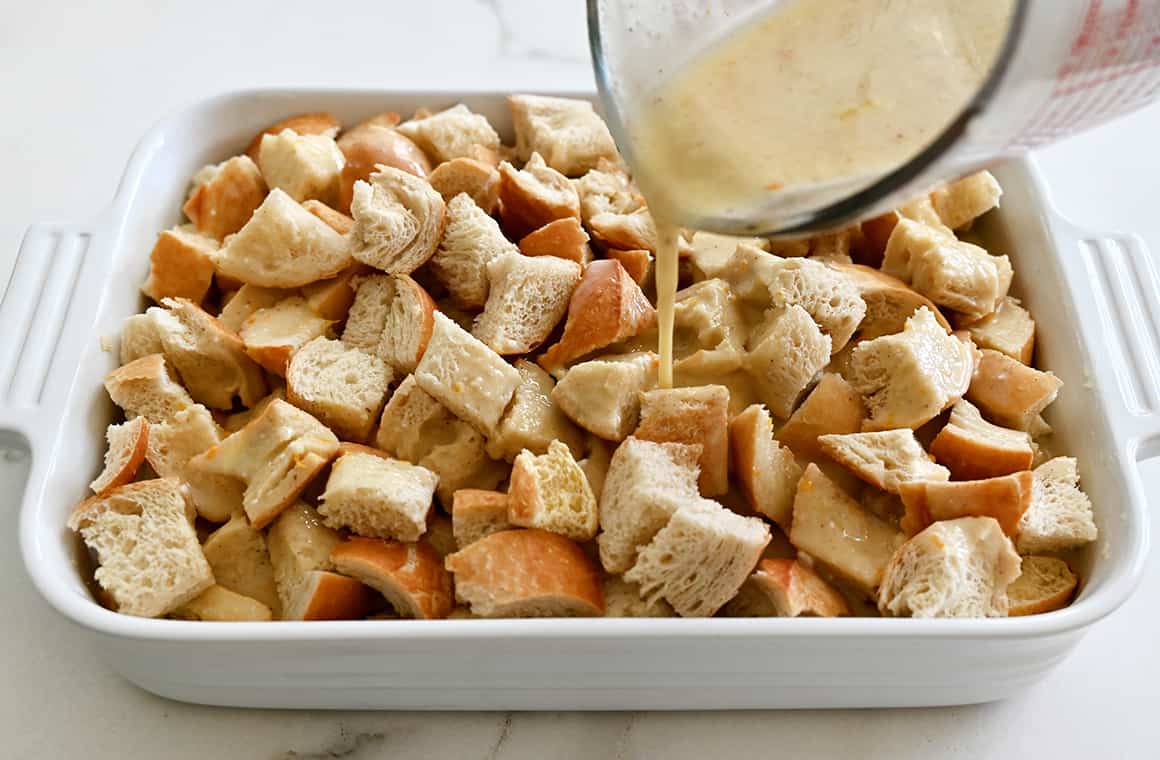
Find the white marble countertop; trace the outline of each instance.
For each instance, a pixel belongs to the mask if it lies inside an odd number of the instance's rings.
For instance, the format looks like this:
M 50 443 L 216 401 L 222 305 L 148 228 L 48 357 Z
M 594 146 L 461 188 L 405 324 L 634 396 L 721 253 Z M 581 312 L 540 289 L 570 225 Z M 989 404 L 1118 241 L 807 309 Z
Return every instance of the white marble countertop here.
M 755 713 L 539 714 L 303 713 L 206 708 L 169 702 L 135 689 L 92 658 L 83 638 L 39 600 L 23 573 L 13 529 L 0 532 L 0 571 L 8 581 L 0 592 L 0 674 L 0 755 L 11 757 L 324 758 L 448 757 L 487 758 L 705 757 L 784 756 L 935 757 L 1155 757 L 1160 750 L 1160 722 L 1155 715 L 1160 656 L 1154 637 L 1159 626 L 1160 566 L 1154 558 L 1142 587 L 1125 606 L 1088 635 L 1072 656 L 1032 690 L 1000 704 L 924 710 Z M 493 86 L 500 90 L 591 86 L 581 0 L 425 0 L 417 3 L 349 1 L 333 12 L 318 2 L 201 2 L 110 0 L 101 4 L 42 0 L 8 5 L 0 32 L 0 157 L 5 181 L 0 186 L 0 286 L 7 280 L 21 233 L 34 220 L 87 220 L 107 204 L 134 143 L 150 124 L 181 105 L 227 89 L 269 85 L 401 86 Z M 1060 209 L 1084 227 L 1139 232 L 1160 254 L 1160 150 L 1160 108 L 1156 108 L 1044 151 L 1038 155 Z M 13 525 L 23 466 L 0 459 L 0 507 Z M 1160 464 L 1143 465 L 1152 500 L 1154 535 L 1160 535 Z

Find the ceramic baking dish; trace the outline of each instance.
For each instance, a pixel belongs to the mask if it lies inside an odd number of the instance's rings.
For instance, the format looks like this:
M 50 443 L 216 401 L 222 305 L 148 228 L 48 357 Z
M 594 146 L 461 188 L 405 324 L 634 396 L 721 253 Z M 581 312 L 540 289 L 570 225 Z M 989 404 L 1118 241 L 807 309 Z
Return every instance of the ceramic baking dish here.
M 116 337 L 123 318 L 144 308 L 138 291 L 156 233 L 178 222 L 187 180 L 201 166 L 237 153 L 256 130 L 290 113 L 329 109 L 348 124 L 376 112 L 465 102 L 506 132 L 510 126 L 504 98 L 494 93 L 289 90 L 234 93 L 199 104 L 155 126 L 134 153 L 111 208 L 88 225 L 34 225 L 26 236 L 0 308 L 0 434 L 10 430 L 31 452 L 32 466 L 20 517 L 21 546 L 30 577 L 50 604 L 89 634 L 93 648 L 113 668 L 148 691 L 179 700 L 237 706 L 340 708 L 587 709 L 915 706 L 996 700 L 1039 679 L 1075 646 L 1087 628 L 1123 603 L 1140 577 L 1148 540 L 1138 460 L 1160 452 L 1160 279 L 1139 238 L 1084 233 L 1052 211 L 1033 164 L 1012 162 L 995 170 L 1007 194 L 981 230 L 994 249 L 1012 255 L 1018 290 L 1039 321 L 1039 362 L 1065 380 L 1065 390 L 1049 411 L 1059 451 L 1078 455 L 1084 486 L 1095 502 L 1100 539 L 1080 560 L 1084 585 L 1076 602 L 1065 610 L 1031 618 L 991 620 L 817 619 L 592 619 L 202 623 L 132 618 L 107 611 L 89 596 L 77 541 L 64 526 L 67 515 L 101 465 L 104 429 L 116 412 L 102 389 L 102 376 L 115 366 Z

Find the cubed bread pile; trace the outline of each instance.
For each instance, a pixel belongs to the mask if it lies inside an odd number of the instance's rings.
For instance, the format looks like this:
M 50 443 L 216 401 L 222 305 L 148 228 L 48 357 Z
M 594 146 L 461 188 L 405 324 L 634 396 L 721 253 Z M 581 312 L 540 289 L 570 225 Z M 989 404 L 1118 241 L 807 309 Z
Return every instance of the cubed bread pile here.
M 585 101 L 518 94 L 509 99 L 516 143 L 506 146 L 488 120 L 463 104 L 402 118 L 387 112 L 346 128 L 326 112 L 296 115 L 262 130 L 242 153 L 195 173 L 181 224 L 159 234 L 142 291 L 155 305 L 126 320 L 106 390 L 125 418 L 108 428 L 105 466 L 68 522 L 94 554 L 102 602 L 123 614 L 214 621 L 571 616 L 838 616 L 991 617 L 1049 612 L 1068 604 L 1079 582 L 1067 560 L 1098 533 L 1073 458 L 1044 455 L 1045 412 L 1060 391 L 1060 379 L 1033 366 L 1036 322 L 1010 291 L 1010 260 L 958 236 L 999 201 L 1000 187 L 986 172 L 947 185 L 890 214 L 833 233 L 800 240 L 741 239 L 685 230 L 675 311 L 675 388 L 658 388 L 654 223 L 602 120 Z

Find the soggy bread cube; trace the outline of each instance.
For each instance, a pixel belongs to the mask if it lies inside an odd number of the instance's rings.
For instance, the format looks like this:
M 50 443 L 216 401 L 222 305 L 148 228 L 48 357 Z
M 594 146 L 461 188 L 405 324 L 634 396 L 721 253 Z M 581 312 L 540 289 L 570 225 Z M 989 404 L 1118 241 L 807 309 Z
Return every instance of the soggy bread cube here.
M 472 157 L 472 147 L 477 145 L 493 151 L 498 151 L 500 147 L 500 138 L 485 116 L 471 112 L 465 104 L 458 104 L 448 109 L 422 118 L 415 118 L 400 124 L 397 128 L 400 133 L 414 141 L 430 158 L 435 165 L 461 157 Z
M 1041 556 L 1027 556 L 1022 558 L 1021 573 L 1008 587 L 1007 591 L 1009 603 L 1008 616 L 1012 617 L 1046 613 L 1066 607 L 1078 584 L 1078 579 L 1066 562 L 1058 558 Z
M 126 365 L 136 360 L 152 354 L 163 354 L 163 348 L 157 326 L 150 315 L 142 313 L 127 317 L 122 324 L 119 342 L 119 361 L 121 365 Z
M 950 325 L 932 301 L 896 278 L 871 268 L 857 265 L 834 265 L 835 269 L 846 277 L 851 284 L 855 286 L 866 305 L 865 315 L 856 332 L 858 338 L 866 340 L 903 331 L 906 320 L 919 308 L 924 306 L 929 309 L 939 323 L 949 331 Z
M 188 495 L 199 516 L 211 522 L 224 522 L 242 508 L 244 484 L 232 476 L 210 473 L 191 467 L 190 463 L 193 458 L 221 442 L 223 433 L 206 407 L 196 404 L 175 414 L 164 422 L 151 425 L 146 455 L 147 462 L 160 477 L 179 477 L 188 487 Z
M 840 272 L 822 263 L 806 259 L 786 259 L 776 268 L 767 286 L 773 305 L 777 307 L 800 306 L 811 316 L 823 333 L 830 337 L 832 351 L 837 351 L 844 347 L 861 323 L 866 312 L 866 305 L 854 284 Z
M 253 528 L 243 514 L 235 514 L 228 522 L 215 530 L 206 540 L 202 547 L 204 554 L 212 569 L 216 584 L 228 590 L 256 600 L 268 608 L 275 617 L 280 616 L 281 604 L 276 586 L 273 567 L 265 536 L 259 531 Z
M 450 574 L 444 569 L 442 558 L 424 541 L 406 544 L 378 539 L 353 536 L 332 550 L 331 558 L 338 571 L 354 578 L 383 595 L 398 614 L 405 618 L 422 619 L 437 619 L 447 617 L 453 605 Z
M 381 600 L 381 596 L 369 587 L 350 577 L 327 571 L 314 570 L 305 573 L 300 583 L 295 586 L 290 597 L 283 606 L 282 620 L 338 620 L 361 619 L 371 612 Z
M 810 248 L 808 255 L 810 260 L 832 265 L 836 264 L 849 265 L 853 263 L 852 253 L 854 249 L 860 245 L 862 236 L 861 227 L 854 226 L 814 236 L 809 239 Z
M 633 435 L 637 438 L 659 442 L 672 442 L 701 445 L 699 488 L 703 496 L 722 495 L 728 491 L 729 453 L 728 419 L 729 391 L 722 385 L 707 385 L 698 387 L 650 390 L 641 394 L 640 421 Z
M 598 540 L 601 562 L 605 570 L 611 573 L 624 573 L 634 564 L 638 549 L 649 542 L 681 506 L 696 506 L 703 501 L 697 490 L 699 447 L 673 443 L 656 443 L 628 437 L 614 452 L 604 483 L 599 504 L 599 519 L 601 531 Z
M 351 307 L 342 336 L 343 342 L 350 346 L 380 357 L 397 373 L 412 372 L 425 351 L 434 328 L 435 303 L 421 286 L 407 275 L 373 275 L 358 279 L 355 300 Z
M 994 422 L 1017 430 L 1028 431 L 1035 426 L 1042 411 L 1054 401 L 1063 383 L 1054 374 L 1029 367 L 1006 355 L 990 349 L 983 349 L 982 357 L 966 392 L 966 397 Z
M 500 177 L 499 194 L 501 219 L 504 231 L 513 239 L 517 240 L 557 219 L 580 216 L 580 202 L 577 190 L 567 178 L 547 165 L 539 154 L 534 152 L 523 168 L 518 170 L 508 162 L 502 162 L 499 167 Z
M 220 272 L 244 283 L 275 288 L 295 288 L 335 275 L 352 264 L 350 245 L 347 239 L 300 205 L 282 190 L 273 189 L 242 229 L 229 239 L 215 255 L 215 264 Z
M 198 596 L 173 611 L 172 616 L 179 619 L 221 622 L 259 622 L 268 621 L 274 618 L 271 608 L 261 602 L 252 598 L 235 592 L 223 586 L 215 584 L 211 586 Z
M 930 199 L 935 211 L 943 223 L 948 227 L 956 230 L 965 227 L 991 209 L 998 207 L 1002 190 L 993 175 L 987 171 L 981 171 L 939 188 L 930 194 Z
M 461 549 L 490 534 L 511 529 L 513 527 L 508 520 L 508 494 L 478 489 L 460 489 L 454 493 L 451 512 L 453 529 L 456 545 Z
M 217 165 L 204 167 L 195 175 L 191 192 L 183 207 L 184 212 L 199 232 L 219 241 L 242 229 L 267 196 L 267 188 L 258 167 L 250 157 L 238 156 Z
M 1099 535 L 1094 521 L 1091 501 L 1080 488 L 1076 459 L 1069 457 L 1055 457 L 1033 470 L 1033 483 L 1030 504 L 1019 523 L 1016 541 L 1020 553 L 1027 554 L 1065 551 L 1082 546 L 1095 540 Z
M 158 617 L 169 613 L 199 595 L 214 583 L 213 575 L 198 543 L 189 506 L 176 479 L 157 479 L 123 485 L 103 495 L 90 498 L 76 507 L 68 519 L 68 527 L 80 533 L 85 543 L 97 556 L 96 582 L 112 597 L 120 613 L 142 617 Z
M 516 459 L 512 470 L 508 498 L 508 519 L 511 524 L 521 527 L 538 528 L 560 534 L 577 541 L 591 540 L 595 536 L 598 525 L 597 503 L 584 473 L 577 464 L 567 446 L 554 440 L 545 454 L 537 456 L 528 451 L 522 452 Z
M 909 428 L 874 432 L 823 435 L 818 437 L 818 444 L 827 455 L 866 482 L 884 491 L 897 494 L 902 483 L 917 481 L 948 481 L 951 474 L 948 469 L 932 461 Z
M 544 454 L 554 439 L 566 444 L 575 456 L 583 452 L 583 435 L 551 398 L 556 383 L 543 369 L 529 361 L 521 359 L 516 361 L 515 366 L 521 377 L 520 385 L 516 388 L 511 404 L 501 420 L 495 433 L 488 438 L 487 453 L 494 458 L 512 460 L 525 448 L 536 454 Z
M 741 516 L 712 502 L 680 508 L 640 551 L 633 566 L 624 574 L 625 580 L 640 584 L 642 597 L 649 602 L 663 597 L 681 617 L 710 617 L 735 595 L 750 574 L 770 539 L 769 527 L 758 518 Z
M 414 373 L 418 385 L 441 403 L 455 415 L 486 433 L 495 430 L 521 380 L 520 374 L 493 351 L 441 313 L 437 311 L 434 316 L 435 324 L 428 346 Z
M 195 471 L 234 476 L 246 483 L 243 507 L 252 524 L 259 529 L 266 526 L 284 509 L 289 506 L 338 452 L 339 444 L 333 433 L 310 415 L 281 400 L 274 400 L 261 415 L 214 447 L 194 458 L 189 465 Z
M 638 423 L 640 407 L 640 393 L 656 384 L 657 358 L 653 353 L 628 355 L 584 362 L 573 366 L 552 390 L 551 397 L 565 415 L 582 428 L 606 440 L 619 441 L 631 433 Z
M 186 298 L 194 302 L 201 302 L 205 297 L 213 281 L 214 265 L 212 255 L 220 246 L 215 239 L 200 233 L 191 225 L 181 225 L 160 233 L 150 255 L 150 273 L 141 291 L 156 303 L 167 297 Z
M 316 417 L 344 440 L 359 442 L 367 440 L 382 408 L 392 376 L 391 371 L 380 358 L 345 345 L 341 342 L 320 337 L 304 345 L 293 354 L 287 369 L 287 400 Z
M 878 595 L 878 607 L 884 616 L 930 618 L 1004 617 L 1008 611 L 1007 586 L 1020 575 L 1020 559 L 994 519 L 985 517 L 970 517 L 935 523 L 900 547 L 889 561 Z
M 703 231 L 694 231 L 689 242 L 688 256 L 696 281 L 717 279 L 721 278 L 739 245 L 744 244 L 759 249 L 768 249 L 769 241 L 759 238 L 727 236 Z
M 539 346 L 551 333 L 567 311 L 570 298 L 581 277 L 581 269 L 578 264 L 551 256 L 530 257 L 514 252 L 500 255 L 488 263 L 489 296 L 482 314 L 475 320 L 473 335 L 501 355 L 524 354 Z
M 570 300 L 567 319 L 561 339 L 541 356 L 539 363 L 550 372 L 563 367 L 597 350 L 633 336 L 654 325 L 656 321 L 656 311 L 638 285 L 618 261 L 593 261 L 586 269 Z
M 155 307 L 148 311 L 156 323 L 166 357 L 177 370 L 193 399 L 217 409 L 232 409 L 236 396 L 245 407 L 256 403 L 266 392 L 265 379 L 260 368 L 246 353 L 241 339 L 194 303 L 185 299 L 164 299 L 165 310 Z
M 298 587 L 304 583 L 311 572 L 334 569 L 329 554 L 342 540 L 339 533 L 325 525 L 322 518 L 315 510 L 304 503 L 299 502 L 290 506 L 279 515 L 270 526 L 266 541 L 275 581 L 281 603 L 284 608 L 290 605 L 296 594 Z
M 786 446 L 797 456 L 809 460 L 825 459 L 826 454 L 817 440 L 823 435 L 841 435 L 860 431 L 866 416 L 865 406 L 860 395 L 841 375 L 826 372 L 801 404 L 778 430 L 776 436 L 777 441 Z
M 432 186 L 444 199 L 448 204 L 458 195 L 465 194 L 487 215 L 492 214 L 498 204 L 500 175 L 496 167 L 484 162 L 471 158 L 461 157 L 440 164 L 431 173 L 429 179 Z
M 483 307 L 487 300 L 489 292 L 488 264 L 506 254 L 519 252 L 517 247 L 505 238 L 497 223 L 464 194 L 452 198 L 447 207 L 447 228 L 431 261 L 431 269 L 440 283 L 446 287 L 457 304 L 465 308 L 474 309 Z
M 831 350 L 831 338 L 823 333 L 802 306 L 793 305 L 772 314 L 758 327 L 750 338 L 748 352 L 745 357 L 745 367 L 753 378 L 761 398 L 775 415 L 782 419 L 789 417 L 804 391 L 829 361 Z
M 650 602 L 642 599 L 639 585 L 625 580 L 621 576 L 610 575 L 605 578 L 602 589 L 605 603 L 605 617 L 614 618 L 652 618 L 675 617 L 676 613 L 668 602 L 659 596 Z
M 284 130 L 280 133 L 263 135 L 259 149 L 258 164 L 268 187 L 281 189 L 298 202 L 314 199 L 333 206 L 339 202 L 339 181 L 345 158 L 332 137 L 324 135 L 300 135 L 291 130 Z
M 1027 433 L 996 426 L 983 419 L 978 409 L 967 400 L 961 399 L 952 409 L 949 420 L 930 445 L 930 453 L 959 480 L 977 480 L 1000 476 L 1029 469 L 1034 461 L 1035 449 L 1031 436 Z
M 354 449 L 340 455 L 334 463 L 323 494 L 319 498 L 319 512 L 331 528 L 346 528 L 360 535 L 416 542 L 425 531 L 428 516 L 431 511 L 437 476 L 427 469 L 382 455 Z
M 600 158 L 613 159 L 617 157 L 616 147 L 605 123 L 595 111 L 591 103 L 585 100 L 529 95 L 512 95 L 508 99 L 516 135 L 516 151 L 519 158 L 526 161 L 534 152 L 542 155 L 549 166 L 567 176 L 575 178 L 596 167 Z
M 469 605 L 473 614 L 483 617 L 523 617 L 602 616 L 604 611 L 599 571 L 580 547 L 563 536 L 536 529 L 503 531 L 489 535 L 445 558 L 446 567 L 453 573 L 456 599 Z
M 90 485 L 91 490 L 98 496 L 103 496 L 113 489 L 133 480 L 146 455 L 150 426 L 145 418 L 139 416 L 120 424 L 109 425 L 106 431 L 107 448 L 104 457 L 104 466 L 102 471 Z
M 725 615 L 733 617 L 793 617 L 806 616 L 829 617 L 849 615 L 851 610 L 843 596 L 815 572 L 799 560 L 789 559 L 762 559 L 753 574 L 745 581 L 736 597 L 724 607 Z
M 293 115 L 268 126 L 254 136 L 247 146 L 245 154 L 257 161 L 261 144 L 263 137 L 268 134 L 278 134 L 286 130 L 290 130 L 298 135 L 322 135 L 333 138 L 340 131 L 341 123 L 335 115 L 327 112 L 310 112 Z
M 308 211 L 341 235 L 348 235 L 353 229 L 355 220 L 345 214 L 320 201 L 311 199 L 302 202 L 302 206 Z
M 1030 364 L 1033 356 L 1036 330 L 1036 325 L 1030 314 L 1022 307 L 1017 299 L 1007 297 L 999 305 L 994 313 L 965 327 L 973 340 L 981 349 L 993 349 L 1025 364 Z
M 792 451 L 774 441 L 772 421 L 768 412 L 762 405 L 754 404 L 747 408 L 729 423 L 730 451 L 730 464 L 736 478 L 750 505 L 756 512 L 769 518 L 784 529 L 789 528 L 795 489 L 801 474 L 801 468 L 796 462 Z
M 294 297 L 280 302 L 272 307 L 255 312 L 242 325 L 238 333 L 245 346 L 246 353 L 265 369 L 276 375 L 285 376 L 290 357 L 302 346 L 316 338 L 324 337 L 329 334 L 333 322 L 316 315 L 304 298 Z
M 858 344 L 852 353 L 849 381 L 864 396 L 869 414 L 863 429 L 870 431 L 908 427 L 914 429 L 929 421 L 963 395 L 971 381 L 973 355 L 971 347 L 948 333 L 938 324 L 930 310 L 923 307 L 908 319 L 902 333 L 884 336 Z
M 352 254 L 356 260 L 391 274 L 408 274 L 423 265 L 434 253 L 443 235 L 446 223 L 446 205 L 441 197 L 426 180 L 399 169 L 383 166 L 366 181 L 355 182 L 350 212 L 356 223 L 351 235 L 353 243 Z
M 580 220 L 573 216 L 555 220 L 524 236 L 519 242 L 519 251 L 527 256 L 553 256 L 574 262 L 584 268 L 591 262 L 593 255 L 589 244 L 589 237 L 581 225 Z
M 872 594 L 882 579 L 882 574 L 895 549 L 902 543 L 903 537 L 895 528 L 866 510 L 840 488 L 812 462 L 806 469 L 797 487 L 789 538 L 794 547 L 823 563 L 866 594 Z
M 338 139 L 337 145 L 344 159 L 338 184 L 337 207 L 344 211 L 349 211 L 352 202 L 354 185 L 359 181 L 366 181 L 381 166 L 391 167 L 421 178 L 428 178 L 432 173 L 432 166 L 424 152 L 410 139 L 389 126 L 375 123 L 363 123 L 345 133 Z
M 898 490 L 906 510 L 899 526 L 909 535 L 914 535 L 933 522 L 970 516 L 993 517 L 1007 535 L 1014 537 L 1022 515 L 1027 511 L 1032 495 L 1033 476 L 1029 471 L 982 480 L 945 482 L 919 481 L 903 482 Z
M 428 518 L 427 531 L 424 535 L 422 540 L 432 548 L 440 558 L 440 567 L 442 567 L 442 559 L 455 551 L 458 547 L 454 537 L 452 520 L 447 514 L 435 513 Z
M 239 332 L 246 319 L 262 309 L 271 308 L 287 298 L 294 296 L 294 291 L 289 289 L 268 288 L 244 283 L 225 303 L 217 317 L 222 326 L 235 332 Z
M 685 344 L 692 344 L 698 347 L 693 355 L 703 352 L 718 351 L 734 353 L 743 351 L 747 337 L 747 327 L 739 307 L 727 283 L 719 279 L 711 279 L 698 282 L 677 292 L 674 301 L 674 351 L 679 354 L 684 353 L 680 348 Z
M 164 422 L 181 410 L 191 407 L 195 403 L 183 386 L 178 383 L 165 360 L 162 354 L 151 354 L 132 361 L 110 372 L 104 380 L 104 385 L 114 403 L 123 410 L 127 418 L 142 416 L 152 423 Z
M 994 312 L 1006 296 L 1014 272 L 1006 256 L 993 256 L 980 247 L 958 240 L 942 231 L 909 219 L 901 219 L 895 227 L 887 246 L 882 268 L 885 273 L 899 278 L 939 305 L 963 314 L 967 318 L 978 319 Z

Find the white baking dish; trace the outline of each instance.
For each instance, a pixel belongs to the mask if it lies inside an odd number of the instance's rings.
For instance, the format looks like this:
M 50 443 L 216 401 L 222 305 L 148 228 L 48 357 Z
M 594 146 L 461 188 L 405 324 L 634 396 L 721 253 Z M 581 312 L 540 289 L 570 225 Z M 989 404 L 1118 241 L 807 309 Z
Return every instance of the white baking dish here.
M 503 97 L 486 92 L 251 91 L 219 97 L 184 111 L 153 128 L 134 153 L 112 207 L 91 224 L 34 226 L 28 232 L 0 308 L 0 431 L 14 431 L 33 454 L 21 515 L 21 545 L 29 573 L 44 597 L 67 618 L 90 633 L 94 649 L 129 680 L 157 694 L 191 702 L 266 707 L 549 709 L 736 708 L 937 705 L 995 700 L 1033 682 L 1068 654 L 1087 628 L 1123 603 L 1140 577 L 1148 540 L 1138 459 L 1160 453 L 1160 277 L 1138 238 L 1083 233 L 1052 211 L 1032 164 L 1015 162 L 995 170 L 1006 191 L 1002 209 L 988 218 L 983 232 L 1015 262 L 1018 290 L 1038 319 L 1040 362 L 1065 380 L 1065 390 L 1048 415 L 1057 432 L 1058 451 L 1077 454 L 1084 483 L 1095 504 L 1101 538 L 1082 560 L 1083 589 L 1072 607 L 1048 615 L 1010 620 L 778 619 L 353 621 L 306 623 L 218 624 L 140 619 L 112 613 L 91 600 L 75 539 L 63 526 L 100 464 L 104 429 L 115 414 L 100 381 L 113 364 L 120 321 L 144 306 L 138 291 L 155 234 L 178 220 L 186 182 L 197 168 L 237 152 L 257 129 L 290 113 L 326 109 L 349 123 L 387 108 L 407 114 L 419 105 L 440 106 L 462 100 L 505 130 L 509 122 Z

